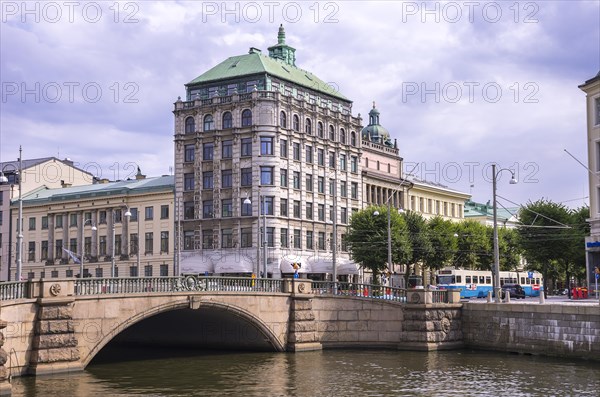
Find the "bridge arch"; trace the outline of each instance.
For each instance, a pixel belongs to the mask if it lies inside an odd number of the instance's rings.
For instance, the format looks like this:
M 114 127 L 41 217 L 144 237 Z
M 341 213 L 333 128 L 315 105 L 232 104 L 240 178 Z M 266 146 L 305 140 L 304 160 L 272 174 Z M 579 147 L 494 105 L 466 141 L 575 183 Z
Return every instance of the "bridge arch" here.
M 283 334 L 278 335 L 274 332 L 273 325 L 266 322 L 256 314 L 238 305 L 214 300 L 200 300 L 196 306 L 189 303 L 194 300 L 192 296 L 179 296 L 178 299 L 158 304 L 148 308 L 133 315 L 119 317 L 118 320 L 113 318 L 110 323 L 104 319 L 99 319 L 102 324 L 99 328 L 104 329 L 110 324 L 111 329 L 106 332 L 100 332 L 100 338 L 92 338 L 86 337 L 84 328 L 80 329 L 79 341 L 79 345 L 86 345 L 80 360 L 83 369 L 85 368 L 102 349 L 118 335 L 132 326 L 152 317 L 168 312 L 184 309 L 214 309 L 242 320 L 257 330 L 273 348 L 276 351 L 281 352 L 286 350 L 287 329 Z

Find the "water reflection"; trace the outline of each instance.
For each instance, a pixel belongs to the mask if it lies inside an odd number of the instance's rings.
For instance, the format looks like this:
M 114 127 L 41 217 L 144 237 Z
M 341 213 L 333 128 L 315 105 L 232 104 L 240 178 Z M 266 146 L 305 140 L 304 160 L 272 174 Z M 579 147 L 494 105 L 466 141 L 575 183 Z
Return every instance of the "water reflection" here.
M 91 396 L 95 395 L 116 396 L 208 396 L 231 395 L 258 396 L 446 396 L 598 396 L 600 389 L 600 363 L 568 361 L 548 358 L 466 351 L 438 352 L 359 351 L 339 350 L 293 354 L 275 353 L 204 352 L 200 355 L 189 356 L 189 352 L 179 352 L 178 357 L 159 357 L 163 352 L 134 351 L 129 349 L 116 352 L 117 356 L 133 358 L 135 354 L 136 360 L 114 362 L 110 358 L 95 362 L 83 373 L 34 378 L 18 378 L 13 380 L 13 396 Z

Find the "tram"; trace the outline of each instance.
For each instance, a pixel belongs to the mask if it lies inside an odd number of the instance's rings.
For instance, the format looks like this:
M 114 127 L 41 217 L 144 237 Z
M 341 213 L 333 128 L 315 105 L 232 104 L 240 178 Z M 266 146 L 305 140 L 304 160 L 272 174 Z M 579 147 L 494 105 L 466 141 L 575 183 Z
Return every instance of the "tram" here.
M 481 298 L 486 297 L 489 291 L 493 292 L 492 275 L 491 271 L 471 270 L 449 268 L 445 268 L 437 271 L 436 275 L 437 287 L 441 289 L 461 289 L 461 298 L 467 298 L 476 297 Z M 525 295 L 532 297 L 539 296 L 541 290 L 543 290 L 543 279 L 541 273 L 534 271 L 500 271 L 500 285 L 509 284 L 520 284 L 525 292 Z

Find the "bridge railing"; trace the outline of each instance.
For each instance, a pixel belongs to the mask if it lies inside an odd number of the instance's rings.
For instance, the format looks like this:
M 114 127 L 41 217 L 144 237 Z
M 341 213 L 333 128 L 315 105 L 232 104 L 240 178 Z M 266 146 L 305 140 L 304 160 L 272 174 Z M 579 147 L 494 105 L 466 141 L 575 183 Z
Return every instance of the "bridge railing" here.
M 15 300 L 20 299 L 27 298 L 28 285 L 29 285 L 28 281 L 19 281 L 13 282 L 0 283 L 0 300 Z
M 339 282 L 325 281 L 312 281 L 312 287 L 313 293 L 319 295 L 331 295 L 354 296 L 402 302 L 406 302 L 407 298 L 406 289 L 370 284 Z
M 120 278 L 91 278 L 75 280 L 75 295 L 129 294 L 140 293 L 157 293 L 191 291 L 200 291 L 215 292 L 220 291 L 243 292 L 283 292 L 282 279 L 254 279 L 246 277 L 201 277 L 194 275 L 176 277 L 142 277 Z

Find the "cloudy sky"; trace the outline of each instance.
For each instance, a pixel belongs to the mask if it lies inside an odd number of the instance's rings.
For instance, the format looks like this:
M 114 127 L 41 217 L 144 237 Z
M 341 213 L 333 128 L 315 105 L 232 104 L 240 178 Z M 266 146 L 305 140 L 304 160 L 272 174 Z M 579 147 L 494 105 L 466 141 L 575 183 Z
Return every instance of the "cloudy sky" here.
M 81 167 L 103 178 L 124 179 L 132 175 L 138 165 L 148 177 L 169 173 L 173 160 L 173 102 L 185 94 L 183 85 L 230 56 L 245 54 L 251 46 L 265 50 L 276 42 L 279 23 L 285 24 L 288 44 L 296 48 L 297 66 L 309 70 L 353 101 L 353 114 L 362 114 L 365 121 L 374 100 L 381 113 L 381 122 L 397 140 L 407 168 L 419 177 L 470 193 L 477 202 L 491 200 L 491 162 L 516 171 L 520 184 L 508 185 L 510 173 L 501 173 L 498 194 L 518 204 L 543 197 L 575 207 L 588 203 L 587 170 L 565 152 L 586 163 L 585 95 L 577 86 L 600 71 L 600 1 L 509 1 L 425 2 L 397 1 L 250 2 L 152 1 L 42 2 L 1 1 L 1 76 L 0 161 L 15 160 L 22 144 L 24 158 L 54 156 L 72 159 Z

